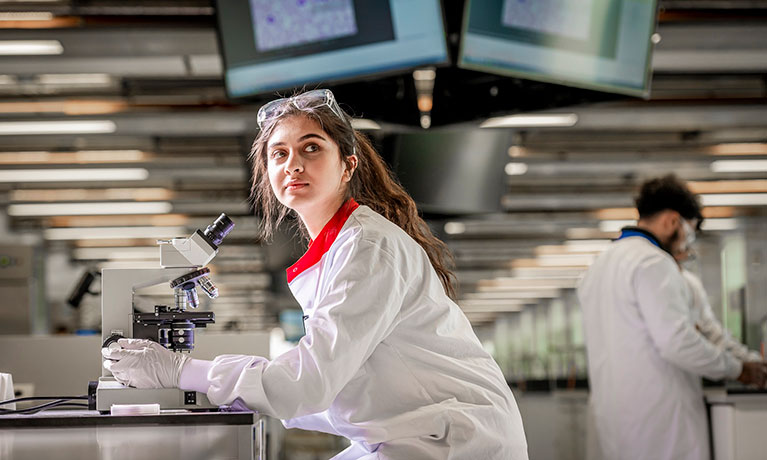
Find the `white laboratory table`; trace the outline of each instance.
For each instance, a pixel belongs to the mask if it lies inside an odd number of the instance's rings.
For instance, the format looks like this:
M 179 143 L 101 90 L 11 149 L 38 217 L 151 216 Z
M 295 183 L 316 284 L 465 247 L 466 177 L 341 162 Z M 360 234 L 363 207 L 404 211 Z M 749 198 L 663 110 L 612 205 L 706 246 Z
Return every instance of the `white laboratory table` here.
M 107 460 L 182 459 L 186 460 L 207 459 L 234 459 L 265 460 L 265 421 L 263 417 L 252 412 L 163 412 L 158 415 L 119 416 L 103 415 L 96 411 L 81 410 L 77 411 L 53 410 L 32 415 L 0 415 L 0 460 L 36 460 L 50 458 L 65 460 Z
M 745 389 L 723 389 L 716 391 L 706 391 L 706 399 L 709 409 L 711 425 L 712 445 L 712 460 L 762 460 L 767 458 L 767 391 L 756 391 Z

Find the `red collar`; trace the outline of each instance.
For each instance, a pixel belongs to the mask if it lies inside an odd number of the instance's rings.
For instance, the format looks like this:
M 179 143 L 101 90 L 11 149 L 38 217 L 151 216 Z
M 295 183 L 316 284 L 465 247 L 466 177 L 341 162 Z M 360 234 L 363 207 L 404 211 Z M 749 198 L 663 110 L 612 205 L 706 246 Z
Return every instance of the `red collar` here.
M 292 282 L 296 277 L 309 268 L 316 264 L 329 249 L 335 240 L 339 232 L 354 210 L 358 208 L 359 204 L 351 197 L 338 210 L 335 214 L 326 224 L 318 235 L 316 239 L 310 242 L 309 247 L 305 254 L 294 264 L 286 270 L 288 283 Z

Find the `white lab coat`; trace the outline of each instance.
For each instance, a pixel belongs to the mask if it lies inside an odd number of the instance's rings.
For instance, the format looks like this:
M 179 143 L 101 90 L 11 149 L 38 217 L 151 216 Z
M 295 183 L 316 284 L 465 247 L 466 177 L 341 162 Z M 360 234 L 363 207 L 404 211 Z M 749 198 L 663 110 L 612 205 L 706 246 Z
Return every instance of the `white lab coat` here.
M 690 292 L 691 300 L 692 315 L 698 329 L 707 339 L 718 347 L 725 350 L 741 361 L 762 361 L 761 355 L 753 350 L 749 351 L 747 347 L 736 340 L 723 328 L 722 324 L 718 321 L 708 300 L 706 292 L 699 278 L 690 271 L 683 269 L 682 273 Z
M 448 298 L 423 249 L 398 227 L 364 205 L 354 209 L 347 220 L 348 202 L 323 230 L 300 261 L 287 270 L 290 288 L 304 310 L 306 334 L 295 348 L 270 361 L 261 357 L 221 356 L 210 362 L 194 361 L 182 371 L 181 386 L 204 387 L 213 404 L 230 404 L 238 399 L 262 413 L 283 419 L 285 426 L 327 432 L 347 437 L 353 444 L 334 459 L 527 459 L 527 449 L 521 418 L 513 396 L 497 364 L 482 347 L 461 309 Z
M 705 460 L 709 458 L 707 419 L 699 376 L 715 379 L 738 377 L 742 365 L 733 356 L 710 343 L 696 329 L 690 306 L 689 292 L 678 267 L 670 255 L 642 237 L 633 236 L 616 241 L 595 261 L 578 287 L 578 295 L 582 309 L 594 421 L 603 456 L 607 459 L 688 460 Z

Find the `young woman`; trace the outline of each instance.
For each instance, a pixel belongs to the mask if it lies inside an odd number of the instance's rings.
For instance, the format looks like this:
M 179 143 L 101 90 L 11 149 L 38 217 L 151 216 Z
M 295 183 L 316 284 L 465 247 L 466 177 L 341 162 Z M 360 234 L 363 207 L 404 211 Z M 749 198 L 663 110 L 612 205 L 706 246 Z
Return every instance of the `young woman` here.
M 335 459 L 527 459 L 527 449 L 521 418 L 513 396 L 498 366 L 481 346 L 465 316 L 449 296 L 454 293 L 446 246 L 432 235 L 407 193 L 391 177 L 385 165 L 366 138 L 352 128 L 349 117 L 339 108 L 330 90 L 315 90 L 265 104 L 257 114 L 261 130 L 253 145 L 254 176 L 253 195 L 263 215 L 264 233 L 267 238 L 289 213 L 296 213 L 305 237 L 310 239 L 308 251 L 287 271 L 289 287 L 304 310 L 306 334 L 296 347 L 271 361 L 261 357 L 226 355 L 209 362 L 185 358 L 147 341 L 122 340 L 124 349 L 109 353 L 109 368 L 118 380 L 136 385 L 171 386 L 205 392 L 212 403 L 222 405 L 240 402 L 259 412 L 283 419 L 285 426 L 327 432 L 346 437 L 353 443 Z

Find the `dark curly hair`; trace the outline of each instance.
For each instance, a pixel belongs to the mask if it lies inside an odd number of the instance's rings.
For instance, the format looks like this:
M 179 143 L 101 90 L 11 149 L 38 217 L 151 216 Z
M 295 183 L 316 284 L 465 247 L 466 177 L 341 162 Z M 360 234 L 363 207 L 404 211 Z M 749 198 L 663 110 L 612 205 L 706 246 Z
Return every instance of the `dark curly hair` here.
M 665 176 L 648 180 L 641 185 L 639 193 L 635 198 L 635 203 L 640 219 L 651 218 L 661 211 L 668 210 L 676 211 L 684 218 L 688 220 L 696 219 L 700 222 L 703 218 L 698 197 L 690 191 L 686 184 L 674 174 L 669 174 Z

